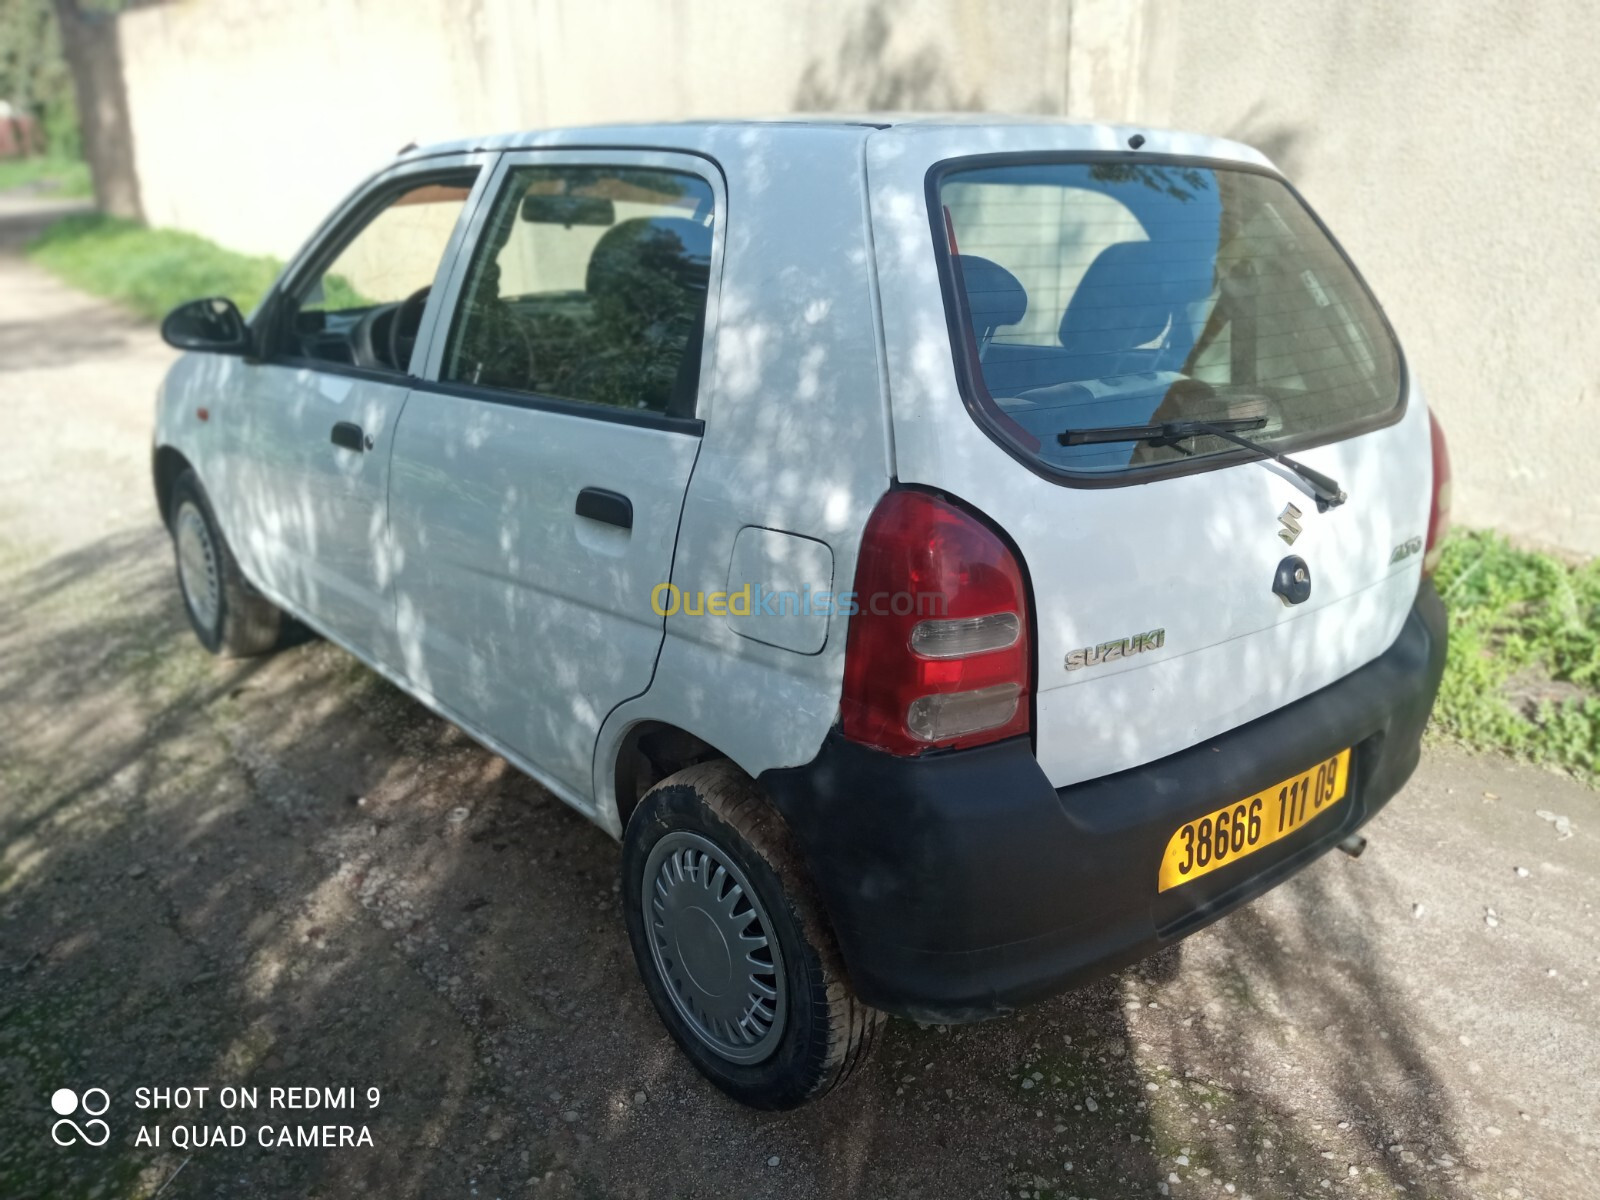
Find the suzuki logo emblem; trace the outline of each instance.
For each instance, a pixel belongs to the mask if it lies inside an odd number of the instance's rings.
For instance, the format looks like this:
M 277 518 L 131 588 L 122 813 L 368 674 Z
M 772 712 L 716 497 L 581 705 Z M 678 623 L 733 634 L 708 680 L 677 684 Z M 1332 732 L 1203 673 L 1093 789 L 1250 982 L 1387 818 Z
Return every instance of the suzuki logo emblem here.
M 1279 530 L 1278 535 L 1286 544 L 1293 545 L 1303 530 L 1299 520 L 1303 513 L 1292 503 L 1287 503 L 1278 520 L 1283 527 Z

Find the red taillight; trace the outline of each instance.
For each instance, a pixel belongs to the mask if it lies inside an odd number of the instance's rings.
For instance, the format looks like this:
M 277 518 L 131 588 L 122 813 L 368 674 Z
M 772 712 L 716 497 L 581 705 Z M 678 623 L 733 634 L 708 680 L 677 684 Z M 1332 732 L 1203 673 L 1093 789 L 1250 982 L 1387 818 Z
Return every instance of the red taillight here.
M 1429 411 L 1432 459 L 1432 501 L 1423 562 L 1423 577 L 1431 576 L 1438 564 L 1443 552 L 1442 544 L 1450 526 L 1452 495 L 1452 473 L 1447 443 L 1438 419 Z
M 866 523 L 854 584 L 857 610 L 850 619 L 841 707 L 842 731 L 849 739 L 903 756 L 931 749 L 978 745 L 1029 731 L 1030 654 L 1026 594 L 1019 565 L 1006 544 L 979 520 L 940 498 L 918 491 L 889 491 Z

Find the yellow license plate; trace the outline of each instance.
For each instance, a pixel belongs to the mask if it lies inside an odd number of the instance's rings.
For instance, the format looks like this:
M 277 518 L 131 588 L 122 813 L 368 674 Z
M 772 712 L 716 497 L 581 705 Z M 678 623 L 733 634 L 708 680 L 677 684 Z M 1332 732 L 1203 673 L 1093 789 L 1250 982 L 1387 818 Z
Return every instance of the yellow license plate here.
M 1293 833 L 1342 800 L 1347 793 L 1350 750 L 1346 749 L 1304 772 L 1245 799 L 1182 825 L 1170 838 L 1159 869 L 1158 893 L 1191 881 L 1238 860 Z

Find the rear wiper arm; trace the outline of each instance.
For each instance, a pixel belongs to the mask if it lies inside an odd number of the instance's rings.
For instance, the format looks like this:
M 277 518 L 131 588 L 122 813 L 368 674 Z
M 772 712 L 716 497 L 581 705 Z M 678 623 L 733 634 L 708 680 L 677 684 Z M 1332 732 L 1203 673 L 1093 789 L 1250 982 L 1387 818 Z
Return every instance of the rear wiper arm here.
M 1199 436 L 1214 436 L 1262 454 L 1286 467 L 1307 483 L 1315 497 L 1319 512 L 1337 507 L 1346 501 L 1347 495 L 1333 479 L 1260 443 L 1242 436 L 1239 431 L 1259 429 L 1268 423 L 1264 417 L 1214 421 L 1180 420 L 1142 426 L 1123 426 L 1066 430 L 1057 435 L 1057 442 L 1063 446 L 1125 442 L 1145 442 L 1154 446 L 1172 445 Z

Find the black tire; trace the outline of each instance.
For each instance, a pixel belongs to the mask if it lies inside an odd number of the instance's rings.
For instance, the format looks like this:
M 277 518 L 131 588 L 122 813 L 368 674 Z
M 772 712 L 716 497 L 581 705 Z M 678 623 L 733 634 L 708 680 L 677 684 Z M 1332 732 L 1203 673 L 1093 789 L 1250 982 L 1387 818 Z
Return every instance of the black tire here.
M 187 470 L 174 483 L 167 512 L 178 566 L 180 592 L 192 628 L 205 649 L 224 657 L 247 657 L 267 653 L 278 646 L 287 621 L 283 613 L 249 584 L 220 531 L 208 498 L 194 471 Z M 199 535 L 199 529 L 185 531 L 187 525 L 197 519 L 203 528 L 208 569 L 214 572 L 214 589 L 196 585 L 193 595 L 184 561 L 186 538 Z
M 791 1108 L 831 1091 L 868 1057 L 885 1016 L 856 1000 L 814 894 L 805 879 L 787 827 L 750 778 L 725 759 L 688 767 L 651 788 L 632 815 L 623 838 L 622 894 L 628 933 L 644 985 L 664 1024 L 697 1069 L 730 1097 L 752 1107 L 771 1110 Z M 652 895 L 656 869 L 651 866 L 651 855 L 667 835 L 694 835 L 712 844 L 751 885 L 780 951 L 787 1013 L 769 1055 L 758 1062 L 733 1062 L 710 1046 L 670 994 L 647 929 L 645 900 Z

